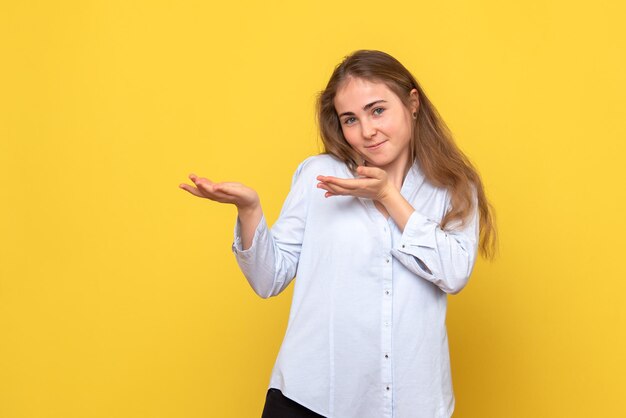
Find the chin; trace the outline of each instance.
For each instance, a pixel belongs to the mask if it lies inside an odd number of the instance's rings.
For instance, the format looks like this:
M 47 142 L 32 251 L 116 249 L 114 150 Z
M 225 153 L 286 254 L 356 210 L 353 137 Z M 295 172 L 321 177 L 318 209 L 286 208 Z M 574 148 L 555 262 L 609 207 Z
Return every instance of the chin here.
M 389 165 L 392 162 L 385 158 L 376 157 L 372 158 L 368 158 L 366 159 L 367 163 L 366 165 L 370 166 L 381 167 Z

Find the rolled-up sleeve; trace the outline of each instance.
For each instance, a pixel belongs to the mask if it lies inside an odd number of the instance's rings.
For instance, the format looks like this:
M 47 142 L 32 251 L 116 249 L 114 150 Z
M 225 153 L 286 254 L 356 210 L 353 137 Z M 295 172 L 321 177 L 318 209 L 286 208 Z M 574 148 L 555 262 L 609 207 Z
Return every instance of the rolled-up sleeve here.
M 306 175 L 301 175 L 308 159 L 300 164 L 293 176 L 291 188 L 278 218 L 270 230 L 263 215 L 255 231 L 251 245 L 247 250 L 242 250 L 241 225 L 238 216 L 235 224 L 232 250 L 242 272 L 255 292 L 264 299 L 281 293 L 296 275 L 305 227 L 311 181 Z
M 478 248 L 479 230 L 479 213 L 477 207 L 477 200 L 474 199 L 472 212 L 463 226 L 448 230 L 442 230 L 438 222 L 416 211 L 411 214 L 403 231 L 400 241 L 391 251 L 392 255 L 398 259 L 405 267 L 420 277 L 433 283 L 446 293 L 455 294 L 461 291 L 467 284 L 475 263 Z

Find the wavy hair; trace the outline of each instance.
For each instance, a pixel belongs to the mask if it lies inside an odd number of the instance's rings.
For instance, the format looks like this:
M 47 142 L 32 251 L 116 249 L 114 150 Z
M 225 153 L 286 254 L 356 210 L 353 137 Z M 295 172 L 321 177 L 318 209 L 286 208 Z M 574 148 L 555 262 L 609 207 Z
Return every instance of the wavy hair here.
M 452 135 L 445 123 L 412 74 L 396 59 L 384 52 L 372 50 L 358 50 L 347 56 L 335 68 L 325 89 L 318 94 L 316 105 L 316 116 L 324 149 L 323 153 L 332 155 L 344 162 L 355 176 L 358 163 L 358 155 L 345 139 L 334 104 L 334 99 L 338 90 L 350 77 L 363 79 L 373 82 L 382 82 L 398 96 L 409 110 L 409 94 L 413 88 L 418 92 L 419 105 L 412 129 L 413 135 L 410 143 L 411 163 L 417 162 L 426 179 L 435 186 L 446 188 L 451 195 L 451 207 L 442 220 L 440 225 L 443 230 L 457 220 L 463 226 L 473 209 L 473 193 L 476 192 L 478 201 L 480 237 L 479 248 L 484 258 L 494 259 L 497 244 L 494 209 L 487 199 L 480 176 L 468 158 L 455 143 Z

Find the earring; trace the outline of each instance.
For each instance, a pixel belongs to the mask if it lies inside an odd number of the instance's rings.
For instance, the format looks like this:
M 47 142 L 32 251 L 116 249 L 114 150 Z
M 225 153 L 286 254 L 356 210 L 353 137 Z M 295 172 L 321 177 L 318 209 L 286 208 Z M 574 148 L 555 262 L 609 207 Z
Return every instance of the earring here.
M 413 114 L 412 114 L 414 119 L 417 119 L 417 112 L 413 112 Z

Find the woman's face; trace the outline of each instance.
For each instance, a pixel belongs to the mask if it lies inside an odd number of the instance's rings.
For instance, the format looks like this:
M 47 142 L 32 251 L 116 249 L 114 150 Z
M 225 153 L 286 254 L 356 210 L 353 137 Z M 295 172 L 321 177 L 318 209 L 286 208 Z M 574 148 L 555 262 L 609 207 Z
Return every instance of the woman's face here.
M 409 148 L 414 120 L 411 114 L 418 109 L 417 90 L 413 89 L 410 94 L 411 109 L 407 108 L 396 94 L 381 82 L 373 82 L 359 78 L 350 77 L 338 90 L 334 99 L 334 105 L 338 115 L 344 136 L 353 149 L 361 155 L 369 165 L 387 169 L 398 165 L 402 166 L 409 161 Z

